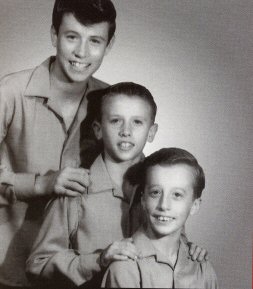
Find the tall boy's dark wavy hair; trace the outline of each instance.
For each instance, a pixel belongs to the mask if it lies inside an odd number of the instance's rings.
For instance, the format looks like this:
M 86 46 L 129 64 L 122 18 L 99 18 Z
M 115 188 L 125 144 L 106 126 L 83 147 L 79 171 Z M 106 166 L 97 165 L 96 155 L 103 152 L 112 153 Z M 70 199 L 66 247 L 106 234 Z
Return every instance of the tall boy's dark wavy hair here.
M 103 22 L 109 22 L 109 27 L 108 44 L 115 33 L 116 27 L 116 12 L 115 8 L 113 4 L 110 0 L 56 0 L 54 5 L 52 17 L 52 24 L 55 28 L 57 35 L 61 24 L 63 15 L 66 13 L 72 13 L 79 22 L 86 26 Z

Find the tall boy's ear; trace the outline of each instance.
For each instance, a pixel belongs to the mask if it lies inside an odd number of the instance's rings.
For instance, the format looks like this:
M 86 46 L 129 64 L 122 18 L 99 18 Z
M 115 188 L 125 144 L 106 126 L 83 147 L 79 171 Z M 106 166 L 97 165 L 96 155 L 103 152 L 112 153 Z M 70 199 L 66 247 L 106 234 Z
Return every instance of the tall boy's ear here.
M 102 139 L 102 135 L 101 124 L 97 121 L 93 121 L 92 126 L 94 133 L 97 139 L 97 140 L 101 140 Z
M 152 142 L 154 140 L 156 133 L 158 129 L 158 124 L 155 123 L 150 127 L 147 140 L 148 142 Z
M 53 47 L 56 47 L 57 45 L 57 33 L 53 25 L 52 24 L 50 31 L 51 36 L 51 40 Z
M 190 211 L 190 215 L 194 215 L 198 212 L 200 208 L 201 200 L 200 198 L 196 199 L 195 199 L 192 206 Z
M 115 40 L 115 34 L 111 39 L 109 43 L 108 43 L 105 51 L 105 55 L 107 55 L 111 49 L 114 44 Z

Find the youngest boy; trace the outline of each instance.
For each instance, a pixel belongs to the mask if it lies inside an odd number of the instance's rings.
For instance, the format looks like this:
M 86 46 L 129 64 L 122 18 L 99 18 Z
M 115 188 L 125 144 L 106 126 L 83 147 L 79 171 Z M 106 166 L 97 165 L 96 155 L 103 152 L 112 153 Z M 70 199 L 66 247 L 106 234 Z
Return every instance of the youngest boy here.
M 130 260 L 123 262 L 113 262 L 107 270 L 102 283 L 102 287 L 141 288 L 194 288 L 217 289 L 217 281 L 215 273 L 210 263 L 207 261 L 201 263 L 188 258 L 188 248 L 182 240 L 181 233 L 185 223 L 189 215 L 193 215 L 199 210 L 200 204 L 200 198 L 205 185 L 205 180 L 204 173 L 194 156 L 184 150 L 176 148 L 164 148 L 154 153 L 145 159 L 140 166 L 139 175 L 142 190 L 141 203 L 143 208 L 144 220 L 144 224 L 133 236 L 133 240 L 136 247 L 141 253 L 142 257 L 136 261 Z

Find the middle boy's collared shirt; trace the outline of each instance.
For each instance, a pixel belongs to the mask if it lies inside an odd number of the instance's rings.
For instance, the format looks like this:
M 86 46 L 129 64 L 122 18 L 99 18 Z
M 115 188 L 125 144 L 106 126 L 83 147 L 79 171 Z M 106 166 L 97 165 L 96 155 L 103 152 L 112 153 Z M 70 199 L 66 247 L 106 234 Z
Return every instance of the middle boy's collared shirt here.
M 32 253 L 27 262 L 27 270 L 30 277 L 51 280 L 57 283 L 57 280 L 67 280 L 76 285 L 80 285 L 89 280 L 97 273 L 101 271 L 99 263 L 100 252 L 115 241 L 128 236 L 128 217 L 129 203 L 125 198 L 122 192 L 113 183 L 104 164 L 101 154 L 95 161 L 90 170 L 91 185 L 88 189 L 86 194 L 80 197 L 72 198 L 63 197 L 53 200 L 47 211 L 43 225 L 33 248 Z

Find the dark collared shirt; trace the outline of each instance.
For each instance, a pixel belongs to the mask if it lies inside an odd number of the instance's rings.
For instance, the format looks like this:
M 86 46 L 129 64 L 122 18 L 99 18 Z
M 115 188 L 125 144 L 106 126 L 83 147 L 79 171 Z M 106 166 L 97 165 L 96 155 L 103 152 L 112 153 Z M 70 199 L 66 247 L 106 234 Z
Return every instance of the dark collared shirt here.
M 172 265 L 169 259 L 155 248 L 148 237 L 144 233 L 143 229 L 139 229 L 133 236 L 134 242 L 136 246 L 142 252 L 142 258 L 136 261 L 130 260 L 113 262 L 106 272 L 102 283 L 102 287 L 113 288 L 177 288 L 212 289 L 217 289 L 217 280 L 216 275 L 209 261 L 200 262 L 189 259 L 188 248 L 183 241 L 180 240 L 180 246 L 178 254 L 178 258 L 175 266 Z
M 105 88 L 105 84 L 93 78 L 89 79 L 87 90 L 80 104 L 71 127 L 67 130 L 60 112 L 60 108 L 57 104 L 50 88 L 50 81 L 49 70 L 52 57 L 34 69 L 27 70 L 11 74 L 3 78 L 0 82 L 0 245 L 0 283 L 15 286 L 28 285 L 25 275 L 25 263 L 34 239 L 37 234 L 41 221 L 45 201 L 37 198 L 31 199 L 27 203 L 16 200 L 24 195 L 32 197 L 36 197 L 34 193 L 35 174 L 45 174 L 51 170 L 58 170 L 66 166 L 78 167 L 80 163 L 80 125 L 86 114 L 86 96 L 90 91 Z
M 70 284 L 80 285 L 95 276 L 101 269 L 99 263 L 99 257 L 102 250 L 116 240 L 120 240 L 128 235 L 128 218 L 129 202 L 120 189 L 112 182 L 102 158 L 101 154 L 95 161 L 90 169 L 91 185 L 88 189 L 87 194 L 76 198 L 69 198 L 63 197 L 54 200 L 46 214 L 44 222 L 27 263 L 27 271 L 33 279 L 50 280 L 59 288 L 58 280 L 70 281 Z

